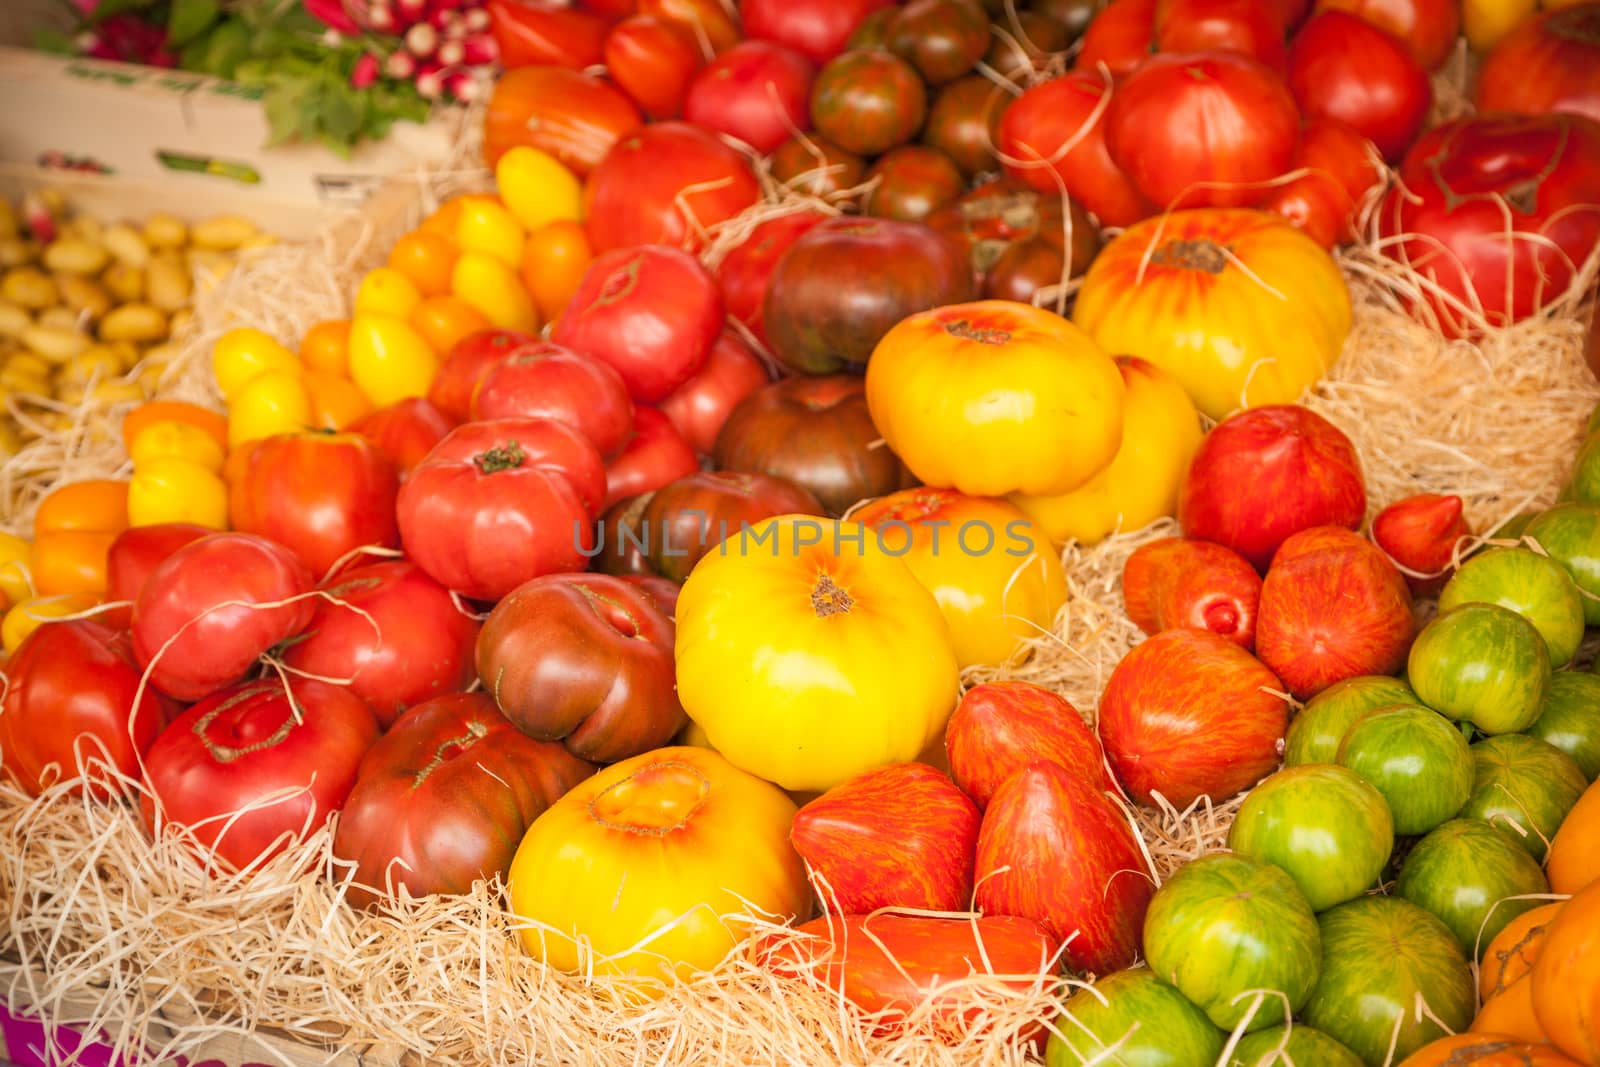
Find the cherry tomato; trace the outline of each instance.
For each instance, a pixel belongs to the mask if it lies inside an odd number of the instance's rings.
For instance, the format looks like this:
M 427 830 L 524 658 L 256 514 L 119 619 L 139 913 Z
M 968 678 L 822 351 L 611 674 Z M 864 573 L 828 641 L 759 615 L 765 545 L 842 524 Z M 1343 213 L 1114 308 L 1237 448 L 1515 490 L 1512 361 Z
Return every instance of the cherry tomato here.
M 386 264 L 406 277 L 424 298 L 448 293 L 452 269 L 459 250 L 454 241 L 454 227 L 449 236 L 419 228 L 401 237 L 391 250 Z
M 78 616 L 100 605 L 100 598 L 92 594 L 72 593 L 52 596 L 26 598 L 17 602 L 9 608 L 0 624 L 0 643 L 8 655 L 14 655 L 30 635 L 48 622 Z
M 305 386 L 303 369 L 297 366 L 296 371 L 269 371 L 255 376 L 239 390 L 230 403 L 228 430 L 230 448 L 235 449 L 248 442 L 283 433 L 298 432 L 314 425 L 310 399 Z
M 481 253 L 498 260 L 513 271 L 521 264 L 526 233 L 522 224 L 498 197 L 473 196 L 464 198 L 456 230 L 456 243 L 463 254 Z M 456 272 L 452 268 L 452 284 Z
M 188 402 L 164 400 L 151 400 L 136 406 L 122 418 L 121 435 L 124 445 L 131 453 L 133 440 L 151 423 L 176 421 L 191 424 L 205 431 L 225 450 L 228 442 L 226 416 Z
M 297 352 L 305 368 L 343 375 L 348 373 L 348 357 L 350 321 L 345 319 L 319 321 L 307 330 Z
M 519 145 L 506 152 L 495 165 L 496 187 L 508 210 L 526 230 L 531 231 L 557 221 L 574 221 L 580 218 L 582 186 L 576 175 L 552 155 L 530 146 Z
M 425 395 L 438 368 L 438 357 L 416 329 L 404 320 L 382 315 L 370 314 L 359 316 L 352 321 L 350 345 L 350 377 L 376 406 L 384 406 L 408 397 Z M 487 258 L 475 253 L 462 255 L 461 263 L 470 258 Z
M 554 322 L 568 305 L 593 257 L 586 230 L 581 223 L 570 221 L 556 221 L 548 224 L 530 233 L 520 273 L 523 283 L 533 297 L 541 318 Z
M 306 393 L 310 415 L 307 427 L 328 431 L 340 430 L 373 409 L 373 403 L 355 383 L 345 376 L 308 369 L 303 376 L 302 383 Z
M 191 523 L 217 530 L 228 528 L 228 488 L 216 470 L 180 456 L 164 456 L 150 459 L 135 466 L 128 492 L 129 521 L 135 526 L 175 523 Z
M 497 257 L 481 252 L 465 252 L 457 260 L 452 277 L 452 293 L 479 311 L 497 328 L 533 333 L 540 328 L 538 311 L 528 290 L 523 284 L 516 270 Z
M 447 353 L 464 339 L 474 333 L 491 328 L 490 320 L 480 311 L 457 296 L 446 294 L 425 298 L 413 312 L 408 322 L 423 338 L 435 353 Z
M 367 315 L 381 315 L 404 319 L 408 317 L 422 298 L 421 292 L 407 275 L 393 268 L 385 266 L 372 269 L 364 276 L 358 288 L 352 307 L 353 317 L 358 318 Z
M 212 368 L 224 398 L 231 402 L 245 385 L 261 374 L 272 371 L 294 374 L 300 373 L 302 366 L 295 354 L 261 330 L 250 327 L 239 327 L 228 331 L 217 341 L 212 352 Z

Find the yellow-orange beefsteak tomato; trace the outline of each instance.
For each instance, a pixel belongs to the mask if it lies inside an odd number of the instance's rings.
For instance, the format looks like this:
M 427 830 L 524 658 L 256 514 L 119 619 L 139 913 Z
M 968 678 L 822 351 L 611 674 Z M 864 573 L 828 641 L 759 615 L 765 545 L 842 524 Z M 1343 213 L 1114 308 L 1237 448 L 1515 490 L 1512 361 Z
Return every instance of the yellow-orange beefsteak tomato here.
M 1572 1058 L 1591 1067 L 1600 1066 L 1600 882 L 1596 882 L 1579 891 L 1566 902 L 1550 924 L 1530 976 L 1532 1000 L 1537 1020 L 1551 1043 Z
M 673 747 L 654 750 L 605 768 L 563 796 L 530 825 L 509 868 L 508 893 L 512 915 L 530 923 L 519 931 L 527 951 L 559 970 L 602 973 L 642 978 L 636 992 L 648 996 L 667 983 L 716 966 L 746 933 L 726 919 L 757 909 L 779 919 L 806 919 L 812 907 L 804 866 L 787 839 L 797 806 L 777 788 L 735 767 L 719 754 L 706 748 Z
M 1014 505 L 994 498 L 971 497 L 950 489 L 912 488 L 867 502 L 848 517 L 875 530 L 878 543 L 904 560 L 916 578 L 934 595 L 950 628 L 953 646 L 960 667 L 1009 661 L 1023 641 L 1051 631 L 1055 615 L 1068 598 L 1063 570 L 1045 532 Z
M 824 791 L 864 771 L 887 764 L 912 760 L 939 736 L 958 698 L 959 672 L 948 626 L 937 602 L 904 562 L 884 550 L 875 532 L 858 523 L 792 515 L 765 520 L 730 536 L 695 565 L 677 600 L 675 653 L 679 696 L 686 713 L 702 727 L 710 744 L 737 766 L 792 791 Z
M 1177 378 L 1144 359 L 1120 355 L 1115 359 L 1125 381 L 1126 393 L 1121 446 L 1110 464 L 1079 489 L 1059 496 L 1012 495 L 1011 502 L 1028 515 L 1058 544 L 1070 540 L 1092 545 L 1114 532 L 1137 530 L 1175 512 L 1179 490 L 1193 456 L 1203 438 L 1198 411 Z
M 1296 401 L 1337 360 L 1352 324 L 1350 292 L 1331 254 L 1277 214 L 1248 209 L 1208 208 L 1156 216 L 1130 227 L 1106 246 L 1086 274 L 1072 316 L 1105 350 L 1146 359 L 1177 377 L 1203 414 L 1219 420 L 1239 408 Z
M 878 344 L 868 362 L 865 381 L 869 413 L 888 446 L 925 485 L 957 489 L 969 495 L 999 497 L 1016 491 L 1042 495 L 1068 492 L 1084 484 L 1110 462 L 1121 441 L 1124 384 L 1112 359 L 1080 329 L 1051 311 L 1009 301 L 990 300 L 937 308 L 902 319 Z

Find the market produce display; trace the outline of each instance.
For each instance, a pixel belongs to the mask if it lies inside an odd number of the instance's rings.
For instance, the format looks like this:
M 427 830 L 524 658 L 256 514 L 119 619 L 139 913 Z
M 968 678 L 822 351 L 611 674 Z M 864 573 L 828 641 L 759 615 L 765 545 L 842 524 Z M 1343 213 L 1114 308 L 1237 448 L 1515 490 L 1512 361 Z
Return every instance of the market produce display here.
M 1467 2 L 817 0 L 374 3 L 303 8 L 347 36 L 481 22 L 502 68 L 482 111 L 481 171 L 416 187 L 336 270 L 319 250 L 251 260 L 214 285 L 224 311 L 153 304 L 163 328 L 123 337 L 125 267 L 154 294 L 158 262 L 196 267 L 257 240 L 30 217 L 17 221 L 12 378 L 41 361 L 38 394 L 66 403 L 33 436 L 98 433 L 96 460 L 30 483 L 0 549 L 5 687 L 0 699 L 0 883 L 16 901 L 0 941 L 62 997 L 74 967 L 141 1004 L 165 981 L 204 1025 L 274 1028 L 346 1048 L 398 1048 L 432 1062 L 864 1062 L 1233 1067 L 1538 1063 L 1600 1067 L 1600 672 L 1600 369 L 1581 350 L 1600 254 L 1593 2 L 1522 12 Z M 46 330 L 71 334 L 135 385 L 81 410 L 99 383 L 35 348 Z M 1494 74 L 1538 55 L 1551 83 L 1525 92 Z M 325 264 L 326 294 L 280 277 L 301 264 Z

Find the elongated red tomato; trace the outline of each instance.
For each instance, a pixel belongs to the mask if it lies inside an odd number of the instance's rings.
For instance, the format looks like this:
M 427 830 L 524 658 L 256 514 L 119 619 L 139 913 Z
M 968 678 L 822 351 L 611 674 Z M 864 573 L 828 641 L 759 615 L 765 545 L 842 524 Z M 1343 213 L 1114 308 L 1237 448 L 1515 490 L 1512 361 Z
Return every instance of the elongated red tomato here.
M 492 168 L 503 154 L 516 145 L 528 145 L 550 153 L 581 177 L 595 168 L 618 141 L 639 129 L 643 120 L 636 106 L 622 90 L 601 78 L 559 66 L 527 66 L 506 71 L 496 82 L 484 118 L 484 161 Z
M 699 45 L 681 25 L 653 15 L 633 15 L 614 26 L 605 42 L 604 57 L 610 76 L 638 105 L 650 119 L 659 121 L 680 116 L 691 79 L 704 62 Z
M 490 30 L 498 47 L 499 62 L 504 69 L 534 66 L 558 66 L 581 70 L 601 62 L 608 22 L 598 16 L 566 4 L 536 0 L 487 0 L 485 8 L 490 18 Z

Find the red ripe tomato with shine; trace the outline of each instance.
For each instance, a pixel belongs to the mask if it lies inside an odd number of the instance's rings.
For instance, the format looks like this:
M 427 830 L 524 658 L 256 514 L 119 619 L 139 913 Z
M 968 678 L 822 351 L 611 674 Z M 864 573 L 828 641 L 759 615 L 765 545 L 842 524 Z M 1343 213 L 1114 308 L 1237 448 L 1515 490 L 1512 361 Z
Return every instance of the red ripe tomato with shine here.
M 1095 15 L 1084 33 L 1075 66 L 1079 69 L 1092 73 L 1103 63 L 1116 78 L 1129 74 L 1155 52 L 1155 21 L 1157 0 L 1113 0 Z
M 731 47 L 698 72 L 689 86 L 684 104 L 684 116 L 691 122 L 741 140 L 762 154 L 770 154 L 795 132 L 810 128 L 809 96 L 817 68 L 804 55 L 784 45 L 768 41 L 750 40 Z
M 124 776 L 137 777 L 140 758 L 154 741 L 169 712 L 158 692 L 148 686 L 135 704 L 141 677 L 124 635 L 94 620 L 47 622 L 30 634 L 10 657 L 5 668 L 6 688 L 0 710 L 0 767 L 32 797 L 63 780 L 88 776 L 100 788 L 106 777 L 91 766 L 97 760 Z
M 776 41 L 797 50 L 819 66 L 845 50 L 850 37 L 867 17 L 875 11 L 894 6 L 894 0 L 740 0 L 739 13 L 746 36 L 753 39 Z
M 1600 122 L 1600 80 L 1595 75 L 1600 66 L 1600 4 L 1586 3 L 1543 12 L 1521 24 L 1491 50 L 1479 70 L 1474 102 L 1480 112 L 1504 111 L 1540 115 L 1552 111 L 1574 113 Z
M 1461 29 L 1460 0 L 1317 0 L 1315 11 L 1344 10 L 1361 17 L 1404 41 L 1415 58 L 1427 70 L 1434 70 L 1443 64 L 1455 50 Z
M 725 330 L 714 344 L 706 362 L 696 374 L 660 403 L 659 408 L 694 450 L 704 456 L 713 452 L 717 436 L 734 408 L 747 396 L 770 381 L 768 370 L 739 336 L 731 330 Z
M 665 414 L 654 407 L 642 406 L 636 410 L 633 431 L 621 452 L 606 468 L 607 487 L 604 508 L 609 508 L 621 500 L 657 489 L 700 469 L 699 460 L 695 450 Z
M 1216 50 L 1233 51 L 1256 59 L 1276 70 L 1283 70 L 1286 59 L 1285 32 L 1280 14 L 1258 0 L 1159 0 L 1154 17 L 1155 45 L 1160 52 L 1189 53 Z
M 428 399 L 443 413 L 458 424 L 470 419 L 472 398 L 484 375 L 518 348 L 537 340 L 531 335 L 517 330 L 491 329 L 471 334 L 456 344 L 447 355 L 436 374 L 429 390 Z
M 633 100 L 650 119 L 657 121 L 679 117 L 689 86 L 704 60 L 698 42 L 679 24 L 653 15 L 633 15 L 611 29 L 604 46 L 604 59 L 610 76 Z
M 127 606 L 105 611 L 97 617 L 101 623 L 114 628 L 126 629 L 131 624 L 132 606 L 153 570 L 171 554 L 188 543 L 216 532 L 211 528 L 189 523 L 168 523 L 131 527 L 119 534 L 107 549 L 106 560 L 107 588 L 104 601 L 108 605 L 123 601 Z
M 610 25 L 600 16 L 564 4 L 531 0 L 487 0 L 485 7 L 490 19 L 490 32 L 497 45 L 500 65 L 506 69 L 533 66 L 556 66 L 582 70 L 601 62 L 603 43 Z
M 476 600 L 496 600 L 527 580 L 546 574 L 584 570 L 593 542 L 592 522 L 605 500 L 606 475 L 602 459 L 585 437 L 565 424 L 546 418 L 477 421 L 458 428 L 436 447 L 401 488 L 397 503 L 398 522 L 405 551 L 427 574 L 446 587 Z
M 146 825 L 159 835 L 178 827 L 226 868 L 241 870 L 276 856 L 304 833 L 316 831 L 343 804 L 355 782 L 362 758 L 379 736 L 378 725 L 367 706 L 348 689 L 308 679 L 294 679 L 290 689 L 275 677 L 222 690 L 185 711 L 152 745 L 145 761 L 150 790 L 141 805 Z
M 345 429 L 368 439 L 393 464 L 402 479 L 458 424 L 447 416 L 431 401 L 424 397 L 410 397 L 368 413 L 355 420 Z
M 484 118 L 484 162 L 492 168 L 506 151 L 517 145 L 528 145 L 552 154 L 581 177 L 590 174 L 619 141 L 640 128 L 643 120 L 636 106 L 622 90 L 599 77 L 558 66 L 528 66 L 505 71 L 495 83 Z
M 1257 60 L 1227 51 L 1185 55 L 1156 55 L 1116 88 L 1106 118 L 1106 141 L 1110 156 L 1145 197 L 1161 207 L 1249 206 L 1266 198 L 1267 182 L 1290 169 L 1299 133 L 1300 116 L 1290 92 L 1276 72 Z
M 1290 44 L 1288 84 L 1306 118 L 1337 118 L 1373 141 L 1387 160 L 1397 160 L 1414 141 L 1424 125 L 1433 97 L 1427 74 L 1399 38 L 1348 12 L 1331 10 L 1313 16 Z
M 321 678 L 347 680 L 348 688 L 365 701 L 386 729 L 405 708 L 435 696 L 465 689 L 474 679 L 473 650 L 480 625 L 444 588 L 410 560 L 392 560 L 344 569 L 320 586 L 326 597 L 320 600 L 303 639 L 290 646 L 283 657 L 286 666 Z
M 545 417 L 564 422 L 584 434 L 604 458 L 615 455 L 627 440 L 632 429 L 634 407 L 623 377 L 610 365 L 553 343 L 535 343 L 519 348 L 485 375 L 473 399 L 473 420 L 525 417 Z
M 783 253 L 804 234 L 829 217 L 817 211 L 801 209 L 773 217 L 757 225 L 744 240 L 730 250 L 717 266 L 715 273 L 723 294 L 727 314 L 748 326 L 758 339 L 766 343 L 762 311 L 768 283 Z
M 1383 180 L 1383 172 L 1375 159 L 1371 141 L 1349 126 L 1334 119 L 1320 118 L 1305 122 L 1293 168 L 1310 172 L 1271 190 L 1261 208 L 1282 215 L 1328 249 L 1354 238 L 1353 217 L 1371 189 Z

